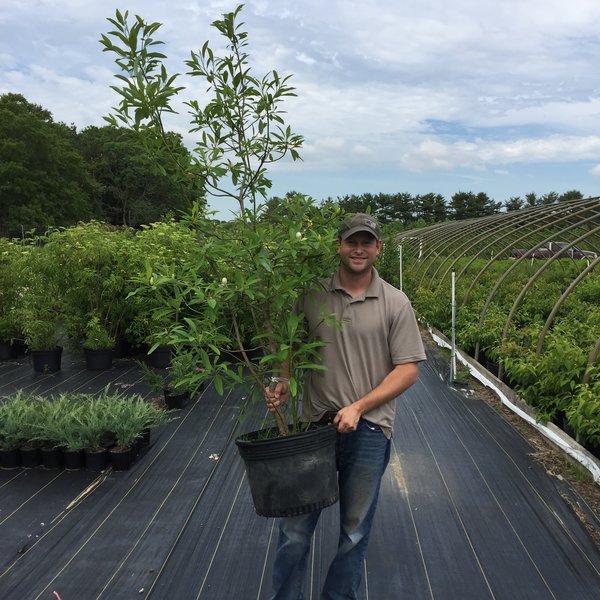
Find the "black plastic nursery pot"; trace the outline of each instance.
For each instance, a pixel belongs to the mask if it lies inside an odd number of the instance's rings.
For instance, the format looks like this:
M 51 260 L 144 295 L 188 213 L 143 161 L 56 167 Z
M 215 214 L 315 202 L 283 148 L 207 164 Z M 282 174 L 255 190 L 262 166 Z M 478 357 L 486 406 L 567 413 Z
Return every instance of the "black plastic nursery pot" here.
M 102 471 L 109 465 L 109 458 L 108 451 L 105 447 L 100 449 L 87 449 L 84 451 L 85 457 L 85 464 L 87 470 L 94 471 Z
M 50 469 L 58 469 L 63 466 L 62 461 L 62 449 L 59 447 L 55 447 L 47 446 L 41 448 L 42 464 L 45 468 Z
M 79 470 L 85 468 L 85 455 L 83 450 L 71 450 L 63 449 L 62 454 L 62 458 L 65 469 L 70 470 Z
M 10 449 L 0 449 L 0 467 L 7 469 L 13 469 L 21 467 L 20 457 L 20 453 L 18 448 L 12 448 Z
M 118 359 L 119 358 L 123 358 L 129 356 L 131 352 L 131 344 L 127 339 L 123 337 L 118 337 L 115 343 L 115 346 L 113 350 L 113 357 Z
M 13 359 L 17 357 L 17 351 L 12 343 L 0 340 L 0 360 L 8 360 Z
M 335 454 L 336 430 L 331 424 L 313 424 L 307 431 L 283 437 L 268 437 L 277 430 L 271 429 L 261 430 L 245 434 L 237 438 L 236 442 L 240 455 L 244 461 L 255 510 L 258 515 L 268 517 L 296 516 L 322 509 L 335 503 L 339 496 Z
M 182 393 L 171 390 L 164 389 L 164 394 L 165 404 L 168 409 L 182 409 L 186 406 L 190 399 L 190 395 L 187 391 Z
M 42 464 L 42 460 L 41 449 L 38 447 L 24 447 L 19 448 L 20 456 L 21 466 L 28 468 L 33 468 L 38 466 Z
M 108 348 L 98 349 L 94 349 L 84 348 L 86 367 L 89 370 L 107 370 L 112 368 L 113 350 Z
M 55 347 L 57 348 L 46 350 L 32 350 L 31 353 L 34 371 L 42 373 L 59 371 L 61 369 L 62 347 Z
M 164 369 L 170 367 L 172 357 L 173 353 L 172 348 L 168 346 L 158 346 L 153 352 L 148 355 L 148 361 L 149 365 L 155 368 L 159 368 Z
M 114 471 L 122 471 L 129 470 L 133 464 L 135 459 L 135 454 L 131 448 L 115 448 L 117 447 L 109 449 L 109 461 Z

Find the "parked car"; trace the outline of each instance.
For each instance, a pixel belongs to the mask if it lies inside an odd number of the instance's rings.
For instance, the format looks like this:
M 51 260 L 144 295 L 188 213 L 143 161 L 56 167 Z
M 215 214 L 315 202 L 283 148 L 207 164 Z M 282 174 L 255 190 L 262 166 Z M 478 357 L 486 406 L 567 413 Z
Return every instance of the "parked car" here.
M 523 256 L 527 253 L 527 249 L 521 248 L 513 248 L 511 251 L 511 256 L 514 258 L 520 258 Z
M 563 256 L 575 259 L 593 259 L 597 258 L 598 254 L 592 251 L 583 250 L 575 246 L 572 246 L 566 250 Z M 568 243 L 564 242 L 549 242 L 548 246 L 554 253 L 558 253 L 569 245 Z
M 539 247 L 531 251 L 526 249 L 518 248 L 512 249 L 511 254 L 512 258 L 520 258 L 525 255 L 529 252 L 528 258 L 539 259 L 543 259 L 550 258 L 555 253 L 548 248 L 543 247 Z

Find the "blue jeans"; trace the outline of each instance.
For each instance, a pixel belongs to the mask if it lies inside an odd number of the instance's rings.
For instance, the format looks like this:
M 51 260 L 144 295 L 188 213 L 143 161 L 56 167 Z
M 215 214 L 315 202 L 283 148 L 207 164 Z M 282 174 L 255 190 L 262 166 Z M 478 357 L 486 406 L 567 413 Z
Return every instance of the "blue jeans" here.
M 361 419 L 355 432 L 337 435 L 336 449 L 340 500 L 340 531 L 337 553 L 331 564 L 324 584 L 321 600 L 356 599 L 361 582 L 363 564 L 379 493 L 381 478 L 389 461 L 390 443 L 379 427 Z M 278 544 L 273 570 L 273 582 L 274 594 L 270 600 L 302 600 L 304 583 L 312 536 L 318 521 L 321 510 L 309 514 L 281 519 Z

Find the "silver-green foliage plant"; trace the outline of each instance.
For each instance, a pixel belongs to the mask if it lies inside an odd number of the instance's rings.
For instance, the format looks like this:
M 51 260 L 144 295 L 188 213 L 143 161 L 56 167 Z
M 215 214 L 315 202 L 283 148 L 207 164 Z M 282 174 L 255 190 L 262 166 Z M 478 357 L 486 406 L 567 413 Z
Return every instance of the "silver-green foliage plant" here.
M 281 365 L 288 364 L 292 398 L 298 400 L 303 371 L 322 368 L 318 359 L 319 341 L 307 342 L 300 315 L 293 314 L 293 305 L 303 291 L 317 286 L 320 279 L 334 270 L 336 226 L 341 213 L 334 207 L 317 207 L 310 198 L 292 194 L 267 211 L 263 203 L 271 186 L 266 167 L 289 155 L 295 161 L 303 140 L 285 123 L 282 101 L 296 95 L 289 76 L 282 77 L 274 70 L 259 78 L 252 73 L 248 48 L 248 35 L 237 21 L 242 6 L 212 24 L 227 40 L 226 54 L 217 57 L 207 41 L 186 63 L 190 79 L 198 78 L 206 85 L 209 99 L 203 106 L 197 99 L 183 102 L 189 113 L 191 131 L 196 137 L 192 165 L 184 165 L 186 177 L 200 178 L 206 195 L 234 198 L 240 207 L 233 220 L 221 224 L 209 218 L 196 203 L 182 221 L 196 235 L 197 251 L 190 254 L 177 273 L 149 270 L 136 295 L 152 295 L 157 301 L 151 313 L 155 321 L 170 324 L 161 342 L 192 352 L 198 367 L 179 380 L 180 386 L 197 387 L 210 376 L 218 391 L 240 384 L 249 385 L 256 398 L 262 398 L 265 382 L 272 376 L 281 375 Z M 156 49 L 164 43 L 154 37 L 160 25 L 117 11 L 114 19 L 108 19 L 115 28 L 100 39 L 105 51 L 114 53 L 121 73 L 116 76 L 121 84 L 113 88 L 122 97 L 109 122 L 143 131 L 149 148 L 158 143 L 167 144 L 163 116 L 176 112 L 175 101 L 184 86 L 176 85 L 181 75 L 170 75 L 165 65 L 166 56 Z M 280 434 L 289 432 L 283 414 L 275 413 Z M 297 425 L 297 402 L 291 402 L 292 419 Z
M 12 450 L 29 441 L 31 430 L 31 396 L 22 391 L 20 391 L 14 395 L 3 399 L 0 404 L 0 449 L 7 450 Z
M 99 402 L 104 404 L 106 429 L 114 436 L 116 447 L 121 450 L 130 447 L 144 430 L 157 427 L 170 421 L 171 417 L 168 413 L 147 402 L 140 396 L 131 397 L 117 394 L 113 394 L 99 398 Z
M 128 446 L 147 429 L 153 429 L 170 421 L 172 417 L 165 411 L 146 401 L 139 395 L 130 396 L 106 388 L 98 394 L 62 393 L 50 398 L 28 393 L 21 390 L 11 396 L 4 398 L 0 406 L 0 449 L 11 449 L 30 443 L 53 447 L 60 447 L 71 450 L 98 449 L 104 441 L 108 442 L 112 437 L 119 446 Z

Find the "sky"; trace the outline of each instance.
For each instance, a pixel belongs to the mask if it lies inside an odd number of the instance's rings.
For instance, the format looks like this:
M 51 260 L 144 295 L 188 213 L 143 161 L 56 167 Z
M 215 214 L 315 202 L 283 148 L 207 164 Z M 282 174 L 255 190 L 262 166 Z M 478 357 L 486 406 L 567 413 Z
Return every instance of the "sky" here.
M 484 192 L 497 203 L 532 192 L 539 195 L 576 189 L 586 196 L 600 196 L 600 3 L 596 0 L 311 0 L 247 0 L 241 15 L 249 36 L 250 60 L 254 75 L 261 77 L 273 69 L 281 75 L 290 75 L 298 97 L 285 101 L 286 122 L 305 139 L 300 161 L 283 161 L 271 167 L 272 195 L 282 196 L 291 189 L 321 199 L 368 193 L 442 194 L 448 201 L 457 191 Z M 162 51 L 168 55 L 167 67 L 171 73 L 186 73 L 184 61 L 208 39 L 216 53 L 224 48 L 224 39 L 210 24 L 239 3 L 223 0 L 61 0 L 2 0 L 0 7 L 0 94 L 14 92 L 52 112 L 53 118 L 81 129 L 91 125 L 101 126 L 119 98 L 110 87 L 118 70 L 111 55 L 102 51 L 99 37 L 113 28 L 106 20 L 118 10 L 163 24 L 155 37 L 165 42 Z M 182 76 L 177 82 L 186 87 L 176 104 L 181 112 L 167 121 L 168 128 L 182 134 L 190 149 L 194 143 L 183 101 L 206 99 L 204 82 Z M 234 207 L 214 201 L 211 205 L 223 214 Z

